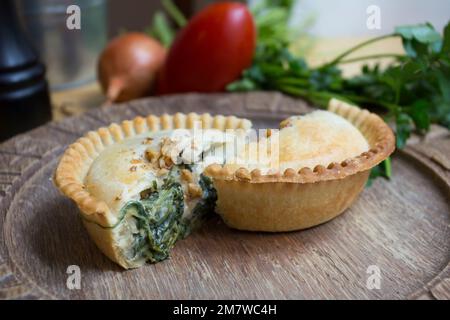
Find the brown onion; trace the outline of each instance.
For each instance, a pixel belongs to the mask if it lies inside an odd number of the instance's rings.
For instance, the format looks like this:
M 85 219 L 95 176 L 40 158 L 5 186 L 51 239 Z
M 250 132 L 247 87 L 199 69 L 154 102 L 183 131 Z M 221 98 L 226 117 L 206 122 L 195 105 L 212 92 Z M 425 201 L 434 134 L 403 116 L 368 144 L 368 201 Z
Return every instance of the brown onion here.
M 156 77 L 157 73 L 164 63 L 166 52 L 165 48 L 156 40 L 142 33 L 134 32 L 122 35 L 111 41 L 101 54 L 98 63 L 98 78 L 107 98 L 107 102 L 122 102 L 145 96 L 151 93 Z

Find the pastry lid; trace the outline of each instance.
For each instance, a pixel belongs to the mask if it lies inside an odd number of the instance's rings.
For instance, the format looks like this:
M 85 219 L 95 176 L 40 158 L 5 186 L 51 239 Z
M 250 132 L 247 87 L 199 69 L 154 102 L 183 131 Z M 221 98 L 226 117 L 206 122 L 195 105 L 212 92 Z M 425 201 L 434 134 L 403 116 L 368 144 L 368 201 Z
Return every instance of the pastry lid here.
M 227 164 L 223 165 L 215 164 L 208 166 L 205 171 L 206 174 L 215 179 L 231 181 L 242 181 L 250 183 L 282 182 L 291 183 L 311 183 L 328 180 L 341 179 L 359 172 L 369 170 L 387 158 L 395 150 L 395 138 L 393 132 L 385 122 L 377 115 L 368 111 L 338 100 L 332 99 L 329 104 L 328 111 L 332 112 L 346 119 L 360 131 L 366 140 L 369 146 L 369 150 L 358 155 L 344 160 L 340 162 L 332 162 L 327 165 L 316 165 L 315 167 L 291 168 L 287 168 L 283 170 L 275 171 L 265 174 L 259 169 L 250 170 L 244 167 L 239 167 L 234 164 Z M 282 126 L 287 124 L 282 121 Z

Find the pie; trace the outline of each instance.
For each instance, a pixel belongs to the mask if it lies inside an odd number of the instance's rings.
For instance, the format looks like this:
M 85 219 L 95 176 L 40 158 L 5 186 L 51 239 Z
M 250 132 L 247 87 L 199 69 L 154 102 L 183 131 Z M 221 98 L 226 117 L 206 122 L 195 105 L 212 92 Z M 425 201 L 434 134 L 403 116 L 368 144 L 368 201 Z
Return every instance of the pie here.
M 81 212 L 82 220 L 90 236 L 105 254 L 124 268 L 135 268 L 147 262 L 158 262 L 167 258 L 176 241 L 185 237 L 215 210 L 229 226 L 237 229 L 259 231 L 288 231 L 306 228 L 328 221 L 344 211 L 356 198 L 365 185 L 371 168 L 385 159 L 393 152 L 395 143 L 392 131 L 381 118 L 369 112 L 333 99 L 327 111 L 316 111 L 306 115 L 292 117 L 282 122 L 280 130 L 267 130 L 264 138 L 252 140 L 249 120 L 234 117 L 188 114 L 182 114 L 142 117 L 90 132 L 68 147 L 61 159 L 54 176 L 55 183 L 61 192 L 76 202 Z M 261 150 L 265 151 L 266 161 L 248 161 L 262 154 Z M 202 130 L 201 140 L 195 133 L 199 125 Z M 236 147 L 236 141 L 249 142 Z

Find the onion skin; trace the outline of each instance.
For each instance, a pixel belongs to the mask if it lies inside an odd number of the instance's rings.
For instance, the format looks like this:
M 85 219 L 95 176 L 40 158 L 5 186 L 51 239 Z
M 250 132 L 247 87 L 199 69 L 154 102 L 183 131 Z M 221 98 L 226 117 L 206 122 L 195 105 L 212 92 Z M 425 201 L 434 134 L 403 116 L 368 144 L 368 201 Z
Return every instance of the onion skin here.
M 156 40 L 143 33 L 131 32 L 120 36 L 112 40 L 100 55 L 98 63 L 98 79 L 103 90 L 107 98 L 107 103 L 116 102 L 122 102 L 146 96 L 151 93 L 156 80 L 156 75 L 164 63 L 166 56 L 166 49 Z

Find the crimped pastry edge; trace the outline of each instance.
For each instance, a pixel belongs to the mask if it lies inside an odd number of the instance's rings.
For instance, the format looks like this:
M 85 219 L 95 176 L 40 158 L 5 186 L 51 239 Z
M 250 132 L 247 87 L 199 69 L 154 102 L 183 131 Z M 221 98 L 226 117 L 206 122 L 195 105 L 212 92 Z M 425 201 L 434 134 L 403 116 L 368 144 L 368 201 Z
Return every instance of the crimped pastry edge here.
M 148 132 L 176 129 L 192 129 L 197 121 L 201 121 L 203 129 L 217 129 L 221 130 L 232 129 L 247 129 L 251 128 L 251 122 L 247 119 L 230 116 L 217 115 L 213 116 L 208 113 L 201 114 L 193 113 L 186 114 L 177 113 L 173 115 L 164 114 L 160 116 L 150 115 L 144 118 L 139 116 L 131 120 L 125 120 L 119 124 L 113 123 L 107 127 L 103 127 L 94 131 L 90 131 L 70 145 L 68 147 L 62 156 L 54 174 L 54 183 L 62 193 L 74 201 L 82 213 L 83 218 L 106 228 L 114 227 L 119 222 L 117 215 L 113 214 L 111 210 L 105 202 L 93 196 L 85 189 L 84 180 L 92 163 L 105 148 L 124 139 Z
M 282 172 L 278 171 L 264 176 L 259 169 L 254 169 L 250 171 L 246 167 L 241 167 L 237 169 L 235 165 L 227 165 L 213 164 L 207 167 L 203 173 L 215 179 L 231 181 L 238 181 L 252 183 L 282 182 L 287 183 L 314 183 L 320 181 L 327 181 L 337 179 L 341 179 L 360 172 L 369 170 L 387 158 L 395 149 L 395 137 L 390 127 L 377 115 L 366 110 L 336 99 L 332 99 L 329 103 L 328 110 L 350 121 L 361 132 L 368 142 L 370 149 L 355 157 L 347 159 L 339 163 L 333 162 L 326 166 L 318 165 L 313 168 L 304 167 L 300 169 L 288 168 Z

